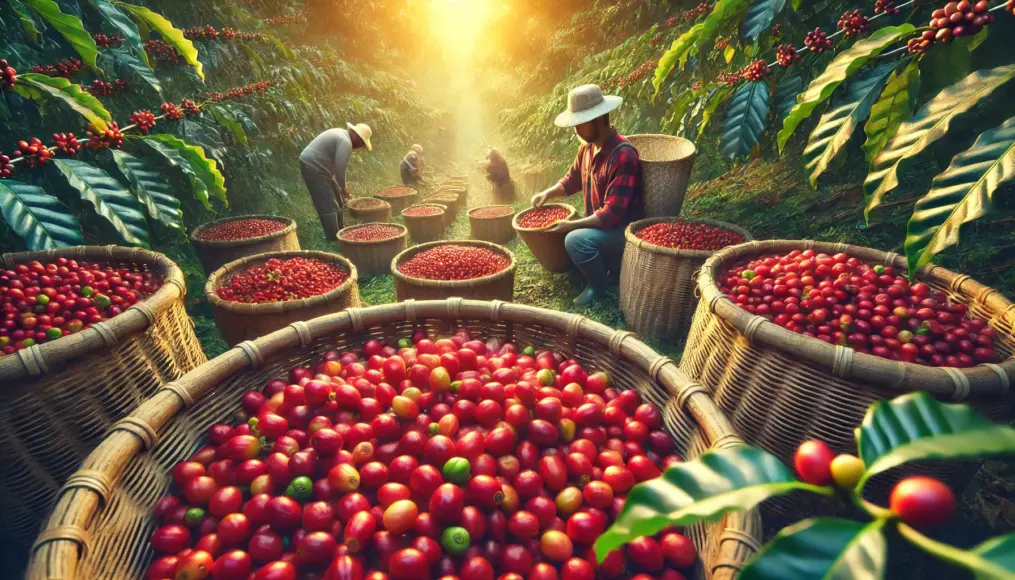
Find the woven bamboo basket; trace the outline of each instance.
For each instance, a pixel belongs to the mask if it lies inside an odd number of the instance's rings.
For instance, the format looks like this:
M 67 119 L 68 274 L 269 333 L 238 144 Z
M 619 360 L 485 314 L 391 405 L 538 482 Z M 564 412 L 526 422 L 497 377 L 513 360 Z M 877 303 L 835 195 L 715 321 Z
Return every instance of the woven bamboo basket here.
M 944 401 L 964 401 L 995 421 L 1011 418 L 1010 384 L 1015 376 L 1015 306 L 999 293 L 967 277 L 933 265 L 922 269 L 916 276 L 936 290 L 945 291 L 953 300 L 967 304 L 971 313 L 985 319 L 998 332 L 997 349 L 1006 360 L 1001 365 L 983 364 L 970 368 L 937 368 L 890 360 L 832 345 L 792 332 L 738 307 L 720 292 L 715 279 L 725 268 L 754 256 L 808 249 L 830 254 L 845 252 L 868 263 L 891 265 L 905 272 L 906 262 L 900 255 L 846 244 L 795 240 L 753 241 L 721 250 L 706 261 L 697 280 L 701 296 L 680 367 L 710 388 L 720 408 L 724 410 L 747 441 L 772 451 L 785 461 L 790 461 L 800 441 L 821 438 L 836 452 L 856 453 L 854 431 L 871 403 L 921 389 Z M 975 472 L 968 464 L 951 462 L 900 468 L 872 481 L 874 495 L 880 499 L 899 476 L 919 471 L 933 475 L 960 489 Z M 776 502 L 786 511 L 801 512 L 803 503 Z
M 450 192 L 441 192 L 430 196 L 424 203 L 434 203 L 446 206 L 447 210 L 446 216 L 449 216 L 449 220 L 453 221 L 457 217 L 459 208 L 462 206 L 459 196 L 457 194 Z
M 56 250 L 2 254 L 2 267 L 6 269 L 35 260 L 49 263 L 59 257 L 108 264 L 137 264 L 162 280 L 161 286 L 153 295 L 111 319 L 57 340 L 37 345 L 0 358 L 0 502 L 0 539 L 7 548 L 0 550 L 0 562 L 10 556 L 24 558 L 30 539 L 38 530 L 59 489 L 110 428 L 166 382 L 171 381 L 206 361 L 185 308 L 185 279 L 180 269 L 167 256 L 137 248 L 83 246 Z
M 515 237 L 516 233 L 512 224 L 515 211 L 511 206 L 503 205 L 494 205 L 472 209 L 468 213 L 472 238 L 495 243 L 506 243 Z M 491 207 L 503 207 L 508 211 L 503 216 L 491 217 L 479 217 L 475 215 L 477 211 Z
M 413 242 L 419 244 L 439 240 L 443 235 L 445 226 L 447 225 L 446 206 L 439 204 L 428 204 L 424 203 L 411 206 L 402 212 L 403 221 Z M 440 212 L 432 215 L 418 216 L 406 215 L 405 212 L 414 207 L 433 207 L 438 208 Z
M 674 339 L 685 337 L 698 303 L 696 283 L 696 276 L 701 267 L 714 251 L 679 249 L 660 246 L 640 239 L 636 234 L 645 228 L 656 223 L 674 221 L 676 218 L 650 218 L 631 223 L 625 231 L 626 241 L 620 276 L 620 306 L 628 325 L 641 336 Z M 707 224 L 740 233 L 746 241 L 754 240 L 749 232 L 735 225 L 709 219 L 682 219 L 684 221 Z
M 210 304 L 217 325 L 230 346 L 265 335 L 296 321 L 309 319 L 360 305 L 357 267 L 342 255 L 316 251 L 292 251 L 288 252 L 273 252 L 251 256 L 232 262 L 215 271 L 209 278 L 205 287 L 205 298 Z M 252 267 L 261 266 L 271 258 L 287 259 L 296 257 L 315 259 L 336 265 L 349 273 L 348 279 L 338 287 L 324 294 L 302 299 L 268 303 L 247 303 L 228 301 L 219 297 L 216 290 L 227 283 L 231 277 Z
M 389 203 L 394 214 L 400 213 L 403 209 L 416 202 L 419 193 L 414 189 L 403 187 L 390 187 L 379 190 L 374 196 Z M 386 193 L 397 190 L 407 190 L 405 193 L 397 194 Z
M 351 226 L 338 231 L 338 240 L 341 253 L 356 265 L 359 273 L 370 276 L 389 272 L 391 260 L 406 247 L 407 229 L 402 225 L 394 223 L 367 223 L 356 226 Z M 384 225 L 393 226 L 402 230 L 400 235 L 388 239 L 377 241 L 360 241 L 345 239 L 342 233 L 347 233 L 361 227 L 366 227 L 372 225 Z
M 564 244 L 565 233 L 553 233 L 544 231 L 548 228 L 525 228 L 520 226 L 518 220 L 533 208 L 516 213 L 512 221 L 512 225 L 540 264 L 546 269 L 552 272 L 562 272 L 568 270 L 571 266 L 571 261 Z M 542 207 L 565 207 L 571 212 L 566 219 L 570 220 L 576 215 L 575 207 L 562 203 L 547 203 Z
M 199 226 L 191 233 L 190 241 L 195 250 L 205 272 L 210 274 L 227 263 L 243 257 L 267 252 L 300 250 L 296 222 L 288 217 L 261 215 L 247 215 L 221 219 Z M 204 230 L 218 224 L 252 218 L 276 220 L 288 224 L 283 230 L 262 236 L 236 240 L 201 240 L 198 236 Z
M 384 200 L 373 197 L 365 197 L 352 199 L 345 205 L 351 217 L 359 223 L 382 222 L 390 222 L 392 219 L 392 209 L 391 204 Z
M 614 330 L 581 316 L 510 303 L 450 299 L 439 301 L 411 301 L 350 310 L 295 324 L 251 342 L 245 342 L 165 387 L 134 410 L 130 418 L 117 425 L 85 461 L 71 483 L 63 489 L 46 527 L 35 543 L 29 578 L 50 580 L 103 579 L 141 579 L 153 555 L 148 541 L 153 528 L 152 507 L 171 488 L 171 468 L 202 444 L 208 427 L 217 422 L 230 421 L 245 391 L 265 384 L 268 378 L 282 376 L 294 365 L 313 364 L 326 350 L 358 348 L 368 339 L 392 340 L 409 336 L 418 327 L 437 335 L 447 335 L 459 324 L 478 334 L 556 350 L 572 355 L 590 368 L 607 371 L 620 389 L 635 389 L 664 411 L 666 428 L 683 457 L 693 458 L 707 450 L 743 445 L 701 385 L 691 382 L 674 364 L 626 332 Z M 762 531 L 757 510 L 725 515 L 718 523 L 693 525 L 687 530 L 700 552 L 699 565 L 687 577 L 696 580 L 732 580 L 743 563 L 758 549 Z
M 453 193 L 457 195 L 462 207 L 467 204 L 469 190 L 466 184 L 451 183 L 440 186 L 435 192 L 442 193 Z
M 499 300 L 512 301 L 516 266 L 514 254 L 505 247 L 488 242 L 473 240 L 450 240 L 422 244 L 409 248 L 401 253 L 392 260 L 391 266 L 397 302 L 412 299 L 441 299 L 453 296 L 482 300 Z M 409 276 L 401 272 L 398 267 L 418 253 L 444 244 L 483 247 L 508 256 L 511 264 L 506 269 L 491 275 L 467 280 L 430 280 Z
M 679 217 L 696 153 L 696 149 L 692 142 L 676 136 L 655 134 L 629 135 L 628 140 L 638 151 L 643 173 L 645 217 Z

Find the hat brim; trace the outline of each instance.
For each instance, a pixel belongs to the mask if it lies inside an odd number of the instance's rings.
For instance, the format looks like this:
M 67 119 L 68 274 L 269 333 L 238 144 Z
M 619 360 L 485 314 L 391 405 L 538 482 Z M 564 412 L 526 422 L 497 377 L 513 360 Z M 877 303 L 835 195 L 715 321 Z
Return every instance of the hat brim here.
M 369 138 L 365 138 L 358 132 L 353 124 L 347 122 L 347 126 L 349 130 L 354 132 L 363 140 L 364 144 L 369 152 L 372 151 L 372 145 Z
M 577 112 L 565 111 L 559 114 L 555 119 L 554 124 L 559 127 L 573 127 L 592 120 L 608 113 L 619 107 L 623 101 L 622 97 L 611 95 L 605 95 L 602 102 L 591 108 Z

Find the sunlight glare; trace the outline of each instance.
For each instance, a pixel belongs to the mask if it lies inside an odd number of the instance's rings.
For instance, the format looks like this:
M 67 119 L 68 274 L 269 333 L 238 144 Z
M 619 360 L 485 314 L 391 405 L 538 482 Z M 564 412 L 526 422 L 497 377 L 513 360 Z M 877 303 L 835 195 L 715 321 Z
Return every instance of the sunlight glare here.
M 471 50 L 479 38 L 486 20 L 490 17 L 492 12 L 491 0 L 430 0 L 431 14 L 431 28 L 447 47 L 459 50 Z

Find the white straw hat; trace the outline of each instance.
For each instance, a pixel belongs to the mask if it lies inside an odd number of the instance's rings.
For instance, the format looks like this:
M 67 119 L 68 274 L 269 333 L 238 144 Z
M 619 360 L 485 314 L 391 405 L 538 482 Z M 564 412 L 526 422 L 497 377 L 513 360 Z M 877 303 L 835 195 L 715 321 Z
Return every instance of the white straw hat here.
M 423 148 L 421 145 L 417 144 L 413 144 L 410 149 L 415 152 L 421 154 L 423 153 Z
M 371 136 L 372 138 L 372 129 L 367 124 L 361 123 L 354 125 L 350 123 L 347 123 L 348 129 L 356 133 L 364 143 L 368 151 L 372 151 Z
M 620 96 L 603 95 L 602 90 L 598 85 L 588 84 L 574 88 L 569 92 L 567 110 L 559 114 L 553 122 L 559 127 L 572 127 L 587 122 L 604 115 L 619 107 L 623 100 Z

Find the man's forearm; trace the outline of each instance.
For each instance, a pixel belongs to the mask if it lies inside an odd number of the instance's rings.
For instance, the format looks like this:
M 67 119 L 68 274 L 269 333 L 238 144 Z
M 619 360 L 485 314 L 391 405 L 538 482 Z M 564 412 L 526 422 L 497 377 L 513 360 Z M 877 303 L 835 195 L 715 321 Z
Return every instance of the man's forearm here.
M 566 191 L 563 185 L 559 182 L 554 186 L 547 190 L 547 198 L 562 197 L 566 196 Z
M 574 229 L 585 228 L 601 229 L 603 225 L 601 218 L 598 214 L 593 213 L 592 215 L 576 220 L 572 220 L 570 224 Z

